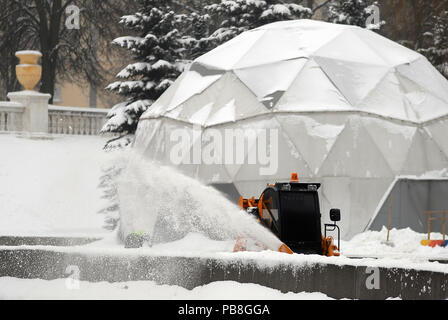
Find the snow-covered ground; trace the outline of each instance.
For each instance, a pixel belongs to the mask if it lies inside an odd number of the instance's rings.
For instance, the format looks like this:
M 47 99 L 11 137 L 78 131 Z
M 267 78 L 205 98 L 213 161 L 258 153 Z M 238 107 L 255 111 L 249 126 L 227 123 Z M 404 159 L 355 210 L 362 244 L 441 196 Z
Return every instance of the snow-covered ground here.
M 421 240 L 427 240 L 427 234 L 423 234 L 417 233 L 410 229 L 400 229 L 402 230 L 392 229 L 390 232 L 390 239 L 387 243 L 387 228 L 384 227 L 381 232 L 370 231 L 357 235 L 350 241 L 342 241 L 342 250 L 345 255 L 354 257 L 359 256 L 364 257 L 403 258 L 412 258 L 416 260 L 423 259 L 433 259 L 448 260 L 448 247 L 437 247 L 433 248 L 421 245 Z M 437 233 L 431 233 L 431 240 L 442 240 L 444 235 Z
M 105 169 L 110 166 L 116 154 L 107 154 L 102 149 L 105 139 L 100 137 L 68 136 L 54 136 L 50 139 L 33 138 L 8 134 L 0 134 L 0 144 L 2 152 L 0 159 L 0 236 L 10 235 L 27 236 L 101 236 L 104 240 L 83 248 L 66 248 L 67 251 L 76 250 L 98 254 L 115 252 L 123 255 L 123 247 L 116 234 L 107 232 L 103 229 L 104 216 L 98 213 L 106 204 L 98 187 L 100 177 Z M 239 234 L 242 227 L 249 236 L 265 237 L 257 229 L 250 230 L 249 221 L 242 221 L 238 210 L 234 214 L 232 206 L 218 199 L 219 195 L 208 189 L 195 184 L 192 180 L 181 178 L 178 173 L 171 173 L 162 168 L 158 170 L 152 169 L 153 174 L 145 180 L 143 174 L 139 174 L 139 180 L 157 181 L 157 188 L 148 193 L 152 196 L 145 200 L 155 206 L 158 197 L 164 196 L 159 192 L 167 194 L 173 181 L 177 188 L 170 193 L 170 197 L 181 196 L 187 190 L 186 195 L 193 198 L 199 204 L 214 196 L 212 202 L 225 204 L 226 213 L 224 222 L 209 216 L 207 221 L 215 219 L 215 227 L 202 229 L 195 224 L 185 236 L 176 240 L 157 244 L 138 253 L 156 255 L 172 255 L 197 256 L 223 254 L 227 260 L 231 258 L 235 240 L 230 237 L 223 241 L 214 241 L 207 237 L 207 233 L 199 234 L 201 230 L 216 232 L 217 225 L 224 228 L 227 234 L 232 235 L 232 225 Z M 349 241 L 342 241 L 342 252 L 344 256 L 357 256 L 387 259 L 391 263 L 396 266 L 408 263 L 412 265 L 423 263 L 426 269 L 428 259 L 448 259 L 448 248 L 430 248 L 421 246 L 420 241 L 426 239 L 426 235 L 408 230 L 391 230 L 391 241 L 395 246 L 384 245 L 386 238 L 386 230 L 379 232 L 366 232 Z M 275 253 L 262 252 L 258 253 L 246 253 L 247 258 L 271 261 L 278 259 L 290 261 L 303 262 L 304 257 L 284 257 Z M 206 210 L 192 206 L 191 210 L 195 209 L 195 216 L 206 214 L 201 211 L 214 212 L 220 210 Z M 438 265 L 428 269 L 447 270 L 448 266 Z M 349 263 L 342 258 L 331 260 L 338 264 Z M 433 234 L 432 239 L 441 239 L 443 235 Z M 221 212 L 216 212 L 218 218 L 225 215 Z M 243 257 L 244 253 L 235 256 Z M 170 202 L 176 202 L 175 197 Z M 315 262 L 320 259 L 315 257 Z M 174 217 L 178 219 L 186 217 Z
M 230 262 L 237 260 L 250 260 L 268 268 L 281 263 L 300 265 L 322 263 L 414 268 L 448 273 L 448 265 L 427 261 L 431 259 L 448 259 L 448 248 L 430 248 L 421 246 L 420 241 L 426 239 L 426 235 L 407 230 L 391 230 L 392 246 L 384 244 L 386 237 L 386 230 L 379 232 L 367 232 L 342 243 L 342 256 L 338 258 L 329 258 L 318 256 L 288 255 L 270 251 L 233 253 L 234 242 L 231 227 L 238 224 L 234 229 L 237 234 L 244 228 L 246 235 L 264 237 L 264 233 L 249 225 L 250 221 L 241 220 L 239 211 L 233 212 L 233 205 L 222 202 L 214 192 L 195 184 L 189 180 L 184 181 L 174 173 L 172 177 L 166 170 L 146 170 L 157 173 L 142 181 L 158 181 L 158 186 L 165 183 L 164 187 L 169 190 L 169 183 L 175 180 L 177 189 L 171 192 L 171 197 L 181 194 L 184 187 L 189 191 L 186 195 L 199 203 L 214 196 L 212 203 L 225 203 L 225 216 L 222 211 L 217 214 L 228 218 L 204 229 L 193 224 L 194 228 L 182 238 L 134 250 L 124 249 L 118 238 L 118 232 L 108 232 L 104 230 L 104 216 L 98 213 L 107 204 L 98 185 L 103 172 L 113 164 L 116 154 L 105 153 L 102 149 L 106 139 L 99 137 L 67 136 L 56 136 L 44 138 L 5 134 L 0 134 L 0 205 L 0 236 L 79 236 L 100 237 L 104 239 L 86 246 L 63 248 L 38 246 L 21 248 L 50 250 L 91 255 L 109 255 L 132 256 L 139 255 L 162 256 L 207 257 Z M 80 282 L 80 290 L 67 290 L 66 279 L 50 281 L 0 278 L 0 299 L 188 299 L 329 299 L 325 295 L 318 293 L 283 294 L 278 291 L 252 284 L 242 284 L 231 282 L 219 282 L 196 288 L 190 291 L 176 286 L 161 286 L 145 281 L 113 284 Z M 216 227 L 224 228 L 228 237 L 221 241 L 211 240 L 206 231 L 216 234 Z M 161 190 L 151 193 L 152 198 L 145 199 L 154 206 Z M 216 212 L 205 206 L 194 211 L 196 216 L 205 215 L 202 211 Z M 367 259 L 348 259 L 349 256 L 367 257 Z M 432 239 L 441 239 L 442 235 L 433 233 Z M 1 250 L 13 250 L 18 248 L 2 246 Z
M 103 167 L 107 165 L 110 156 L 102 150 L 106 138 L 86 136 L 54 136 L 50 139 L 9 134 L 0 134 L 0 236 L 96 236 L 105 234 L 104 226 L 104 217 L 97 212 L 104 207 L 101 191 L 98 186 Z
M 189 290 L 176 286 L 157 285 L 153 282 L 145 281 L 118 283 L 98 283 L 80 282 L 79 286 L 67 279 L 62 279 L 50 281 L 40 280 L 28 280 L 12 278 L 0 278 L 0 299 L 26 300 L 30 299 L 49 300 L 80 300 L 113 300 L 117 299 L 124 300 L 131 299 L 146 300 L 330 300 L 329 296 L 319 293 L 281 293 L 280 291 L 254 284 L 243 284 L 235 282 L 216 282 Z
M 439 247 L 432 248 L 421 245 L 421 240 L 426 240 L 428 235 L 416 233 L 410 229 L 397 230 L 395 229 L 391 230 L 390 242 L 386 244 L 387 234 L 387 230 L 378 231 L 368 231 L 358 235 L 349 241 L 341 241 L 342 253 L 342 257 L 386 259 L 398 261 L 404 259 L 417 263 L 430 260 L 448 260 L 448 247 L 445 248 Z M 183 239 L 171 242 L 158 244 L 148 248 L 143 248 L 142 252 L 154 255 L 167 256 L 179 255 L 180 256 L 187 256 L 208 255 L 214 253 L 232 253 L 235 245 L 235 241 L 220 241 L 212 240 L 198 233 L 190 233 Z M 102 240 L 84 247 L 89 250 L 103 250 L 110 253 L 110 251 L 122 246 L 116 235 L 111 234 Z M 432 233 L 431 235 L 432 239 L 436 240 L 442 239 L 442 234 Z M 285 255 L 272 252 L 272 257 L 279 259 Z M 260 257 L 269 255 L 269 252 L 258 252 Z M 448 265 L 446 265 L 446 270 L 448 273 Z

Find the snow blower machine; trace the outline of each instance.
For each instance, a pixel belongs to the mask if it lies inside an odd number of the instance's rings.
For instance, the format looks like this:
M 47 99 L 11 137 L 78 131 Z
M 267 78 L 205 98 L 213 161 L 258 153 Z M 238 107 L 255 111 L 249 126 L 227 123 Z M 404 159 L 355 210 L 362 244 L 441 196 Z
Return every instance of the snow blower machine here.
M 324 235 L 322 235 L 321 222 L 321 216 L 318 191 L 321 185 L 316 183 L 300 183 L 297 174 L 293 173 L 290 182 L 272 184 L 268 186 L 259 199 L 252 198 L 248 199 L 240 198 L 239 203 L 240 208 L 244 210 L 249 214 L 254 215 L 260 223 L 276 235 L 283 243 L 278 251 L 291 254 L 295 253 L 302 254 L 316 254 L 330 257 L 335 256 L 339 256 L 340 240 L 340 229 L 337 224 L 341 219 L 341 214 L 339 209 L 332 209 L 330 212 L 330 219 L 334 224 L 325 224 Z M 334 238 L 330 236 L 327 237 L 327 233 L 337 232 L 338 236 L 338 247 L 334 243 Z M 244 245 L 237 242 L 235 247 L 235 251 L 244 251 Z

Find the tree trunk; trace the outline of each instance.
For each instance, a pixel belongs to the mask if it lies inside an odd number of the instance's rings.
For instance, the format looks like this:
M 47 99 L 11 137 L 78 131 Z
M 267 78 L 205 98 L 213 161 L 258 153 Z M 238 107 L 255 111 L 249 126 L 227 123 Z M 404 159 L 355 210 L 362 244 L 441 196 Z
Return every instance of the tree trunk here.
M 56 66 L 57 60 L 50 57 L 51 53 L 47 51 L 43 52 L 42 63 L 42 67 L 43 71 L 40 92 L 43 93 L 47 93 L 52 95 L 49 103 L 52 104 L 53 102 L 53 97 L 55 88 L 56 74 Z
M 59 39 L 62 15 L 62 4 L 61 0 L 54 0 L 52 7 L 45 6 L 42 0 L 35 0 L 40 22 L 40 31 L 39 29 L 42 54 L 43 54 L 42 61 L 42 68 L 43 70 L 41 88 L 39 92 L 51 94 L 50 104 L 52 104 L 55 87 L 58 56 L 57 48 L 59 41 Z

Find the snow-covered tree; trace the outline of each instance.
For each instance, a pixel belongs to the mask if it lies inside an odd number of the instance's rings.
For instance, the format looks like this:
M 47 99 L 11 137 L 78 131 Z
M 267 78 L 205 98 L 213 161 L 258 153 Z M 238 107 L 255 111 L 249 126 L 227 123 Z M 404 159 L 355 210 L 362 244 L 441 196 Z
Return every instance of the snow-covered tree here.
M 115 230 L 119 223 L 120 218 L 118 189 L 117 185 L 117 181 L 123 169 L 121 165 L 116 164 L 104 170 L 103 174 L 100 178 L 100 182 L 98 188 L 102 190 L 102 198 L 106 200 L 107 205 L 101 209 L 99 213 L 105 215 L 105 223 L 104 228 L 108 230 Z
M 203 39 L 199 43 L 208 43 L 208 47 L 214 47 L 231 39 L 245 31 L 256 28 L 265 24 L 279 21 L 306 18 L 310 18 L 313 14 L 312 9 L 295 3 L 285 3 L 285 1 L 275 0 L 222 0 L 219 2 L 206 6 L 205 10 L 210 17 L 212 21 L 218 21 L 218 28 L 210 36 Z M 203 47 L 207 47 L 205 44 Z
M 424 33 L 425 42 L 424 40 L 425 47 L 418 50 L 420 52 L 425 55 L 432 64 L 448 79 L 448 11 L 444 11 L 440 16 L 434 16 L 431 20 L 431 25 L 430 29 L 433 30 Z
M 134 62 L 122 70 L 117 76 L 120 80 L 109 85 L 107 89 L 127 97 L 126 101 L 113 107 L 108 116 L 108 120 L 102 129 L 102 133 L 114 133 L 120 136 L 110 141 L 105 148 L 111 148 L 128 145 L 132 140 L 132 136 L 135 132 L 140 117 L 161 95 L 179 75 L 183 67 L 181 62 L 183 51 L 182 36 L 178 28 L 185 22 L 185 16 L 175 13 L 169 5 L 169 1 L 163 0 L 139 0 L 139 9 L 137 13 L 122 17 L 120 22 L 130 29 L 136 35 L 117 38 L 114 43 L 131 51 Z
M 379 12 L 376 11 L 379 3 L 368 0 L 333 0 L 330 4 L 328 21 L 333 23 L 342 24 L 353 25 L 378 31 L 385 22 L 379 20 L 380 17 Z

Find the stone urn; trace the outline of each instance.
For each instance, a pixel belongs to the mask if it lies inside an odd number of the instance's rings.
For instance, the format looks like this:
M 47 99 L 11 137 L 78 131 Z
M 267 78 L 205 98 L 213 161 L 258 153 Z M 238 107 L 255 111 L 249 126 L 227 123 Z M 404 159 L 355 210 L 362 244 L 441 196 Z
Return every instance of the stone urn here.
M 16 67 L 16 73 L 19 83 L 27 90 L 33 90 L 40 80 L 42 75 L 42 67 L 38 63 L 39 59 L 43 56 L 40 52 L 36 51 L 18 51 L 15 55 L 19 58 L 20 62 Z

